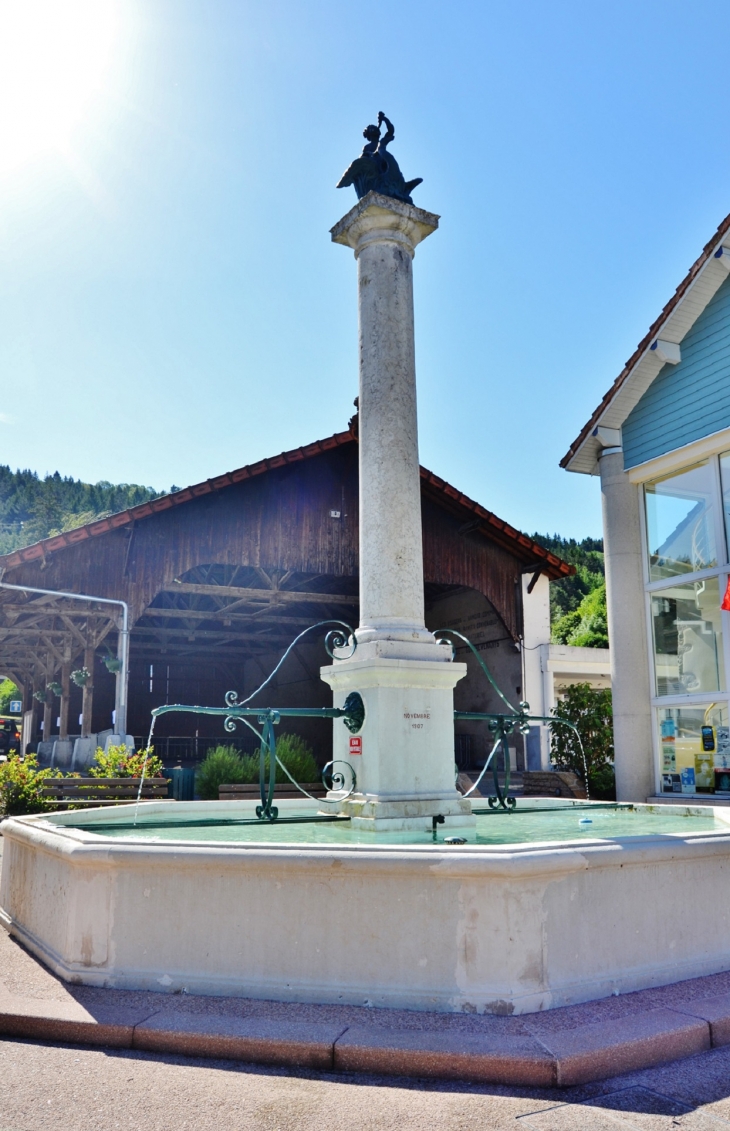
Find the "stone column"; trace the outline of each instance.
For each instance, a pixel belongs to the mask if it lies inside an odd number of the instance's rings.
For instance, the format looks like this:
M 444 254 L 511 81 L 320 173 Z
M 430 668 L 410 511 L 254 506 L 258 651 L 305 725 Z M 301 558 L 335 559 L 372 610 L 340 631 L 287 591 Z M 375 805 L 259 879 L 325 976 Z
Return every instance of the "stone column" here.
M 359 691 L 365 703 L 366 719 L 355 750 L 342 723 L 335 722 L 334 758 L 350 763 L 358 777 L 358 796 L 343 806 L 355 823 L 368 828 L 430 827 L 434 817 L 444 817 L 446 824 L 472 824 L 471 806 L 457 794 L 454 783 L 453 686 L 466 672 L 466 665 L 453 663 L 450 648 L 438 644 L 425 626 L 420 474 L 418 450 L 413 308 L 412 264 L 416 246 L 438 228 L 438 216 L 385 196 L 370 192 L 330 231 L 334 242 L 353 248 L 358 266 L 359 332 L 359 524 L 360 624 L 356 632 L 357 648 L 352 658 L 339 660 L 320 674 L 333 688 L 335 704 L 340 706 L 349 691 Z
M 642 802 L 656 791 L 656 774 L 653 747 L 650 698 L 652 694 L 648 648 L 640 514 L 641 498 L 640 489 L 630 481 L 623 469 L 623 454 L 621 448 L 607 448 L 599 460 L 601 479 L 613 708 L 615 765 L 618 800 Z

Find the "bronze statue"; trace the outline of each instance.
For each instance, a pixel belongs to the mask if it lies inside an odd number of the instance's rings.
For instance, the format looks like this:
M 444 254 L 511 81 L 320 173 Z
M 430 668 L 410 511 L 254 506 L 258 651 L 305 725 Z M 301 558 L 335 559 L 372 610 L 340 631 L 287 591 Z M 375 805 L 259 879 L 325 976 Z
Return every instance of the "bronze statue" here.
M 387 147 L 394 137 L 394 127 L 381 110 L 378 115 L 378 125 L 368 125 L 363 132 L 366 142 L 361 155 L 351 164 L 337 184 L 338 188 L 354 185 L 358 198 L 364 197 L 368 192 L 373 191 L 409 204 L 413 204 L 410 194 L 414 188 L 423 181 L 420 177 L 406 182 L 394 157 L 387 151 Z M 381 138 L 381 127 L 385 122 L 386 132 Z

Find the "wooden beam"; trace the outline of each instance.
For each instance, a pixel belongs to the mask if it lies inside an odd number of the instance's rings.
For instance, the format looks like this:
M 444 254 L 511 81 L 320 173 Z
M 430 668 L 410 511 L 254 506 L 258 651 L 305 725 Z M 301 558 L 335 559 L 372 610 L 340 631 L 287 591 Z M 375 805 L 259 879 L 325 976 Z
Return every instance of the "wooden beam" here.
M 160 591 L 170 593 L 187 593 L 223 597 L 227 596 L 271 603 L 302 603 L 343 604 L 358 605 L 359 595 L 331 594 L 316 592 L 281 590 L 270 590 L 192 583 L 180 583 L 166 586 Z
M 285 616 L 269 609 L 253 614 L 232 614 L 226 609 L 213 610 L 183 609 L 169 609 L 152 607 L 148 606 L 140 618 L 155 617 L 166 619 L 186 619 L 202 621 L 216 621 L 229 620 L 235 624 L 264 624 L 263 615 L 268 620 L 274 621 L 279 624 L 285 624 L 295 626 L 304 626 L 311 623 L 311 618 L 305 617 Z M 140 625 L 138 620 L 135 625 Z

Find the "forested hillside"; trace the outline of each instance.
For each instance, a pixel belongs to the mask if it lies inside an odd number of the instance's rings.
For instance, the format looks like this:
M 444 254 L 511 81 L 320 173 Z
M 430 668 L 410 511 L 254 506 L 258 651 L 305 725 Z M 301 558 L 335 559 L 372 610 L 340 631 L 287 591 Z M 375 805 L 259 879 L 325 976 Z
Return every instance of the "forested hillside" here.
M 57 533 L 69 530 L 93 520 L 149 500 L 161 494 L 149 487 L 133 484 L 114 485 L 105 481 L 92 485 L 69 477 L 64 478 L 57 472 L 42 479 L 34 472 L 28 470 L 12 472 L 8 466 L 0 465 L 0 554 L 6 554 L 17 548 Z
M 608 636 L 603 549 L 602 539 L 586 538 L 579 542 L 574 539 L 565 539 L 557 535 L 533 534 L 534 539 L 564 560 L 576 566 L 576 572 L 574 576 L 550 583 L 552 642 L 587 647 L 608 647 Z

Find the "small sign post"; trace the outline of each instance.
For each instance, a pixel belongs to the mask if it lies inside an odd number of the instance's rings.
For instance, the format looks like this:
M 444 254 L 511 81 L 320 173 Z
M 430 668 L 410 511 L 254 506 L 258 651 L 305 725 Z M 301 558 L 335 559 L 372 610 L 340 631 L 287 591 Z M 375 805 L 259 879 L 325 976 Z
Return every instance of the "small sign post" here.
M 10 700 L 9 705 L 9 714 L 16 714 L 20 715 L 22 712 L 22 700 Z

